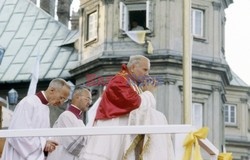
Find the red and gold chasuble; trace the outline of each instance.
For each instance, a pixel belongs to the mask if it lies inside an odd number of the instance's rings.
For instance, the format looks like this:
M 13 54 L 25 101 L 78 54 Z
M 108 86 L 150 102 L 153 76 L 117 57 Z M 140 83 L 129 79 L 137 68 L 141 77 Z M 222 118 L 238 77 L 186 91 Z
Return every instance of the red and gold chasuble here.
M 102 120 L 114 118 L 125 115 L 129 113 L 133 110 L 139 107 L 141 103 L 141 99 L 139 95 L 140 91 L 141 91 L 132 78 L 132 76 L 129 72 L 126 65 L 124 63 L 122 66 L 122 70 L 115 76 L 112 79 L 107 86 L 107 87 L 102 97 L 102 99 L 96 113 L 96 120 Z

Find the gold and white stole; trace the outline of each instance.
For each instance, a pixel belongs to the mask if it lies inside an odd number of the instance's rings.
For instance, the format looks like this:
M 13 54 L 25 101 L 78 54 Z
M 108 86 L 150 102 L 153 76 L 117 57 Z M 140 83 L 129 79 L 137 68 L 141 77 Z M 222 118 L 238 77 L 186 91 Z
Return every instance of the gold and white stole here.
M 136 84 L 137 83 L 130 79 L 126 80 L 128 81 L 128 85 L 130 85 L 134 90 L 135 92 L 136 90 L 137 94 L 139 94 L 143 93 L 142 89 L 140 88 L 142 87 L 140 87 Z

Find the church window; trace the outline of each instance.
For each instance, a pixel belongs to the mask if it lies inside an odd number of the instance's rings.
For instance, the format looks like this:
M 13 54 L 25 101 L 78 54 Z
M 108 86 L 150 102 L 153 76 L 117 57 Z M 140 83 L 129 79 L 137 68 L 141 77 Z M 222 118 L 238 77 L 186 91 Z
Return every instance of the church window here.
M 204 37 L 204 10 L 200 9 L 196 9 L 194 8 L 192 9 L 191 24 L 191 30 L 194 37 L 196 37 L 200 38 Z
M 87 15 L 87 38 L 86 36 L 87 41 L 91 41 L 96 39 L 97 37 L 97 11 L 95 11 Z
M 224 55 L 225 53 L 225 19 L 224 17 L 221 23 L 221 51 Z
M 248 131 L 250 131 L 250 108 L 248 111 Z
M 236 105 L 234 105 L 226 104 L 224 108 L 225 123 L 229 125 L 236 125 Z
M 200 103 L 193 103 L 192 106 L 192 125 L 196 127 L 198 129 L 202 127 L 203 125 L 203 105 Z

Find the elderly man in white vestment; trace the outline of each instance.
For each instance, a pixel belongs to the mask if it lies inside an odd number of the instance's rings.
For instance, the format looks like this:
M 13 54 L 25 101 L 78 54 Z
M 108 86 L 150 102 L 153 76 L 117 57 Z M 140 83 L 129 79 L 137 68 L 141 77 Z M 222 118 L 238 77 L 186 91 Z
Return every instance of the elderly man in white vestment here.
M 150 63 L 149 59 L 141 55 L 136 55 L 131 57 L 126 67 L 124 63 L 120 72 L 115 76 L 112 79 L 109 83 L 100 101 L 96 101 L 100 104 L 95 103 L 94 106 L 98 106 L 93 124 L 93 126 L 116 126 L 139 125 L 158 125 L 167 124 L 167 121 L 164 115 L 156 110 L 156 102 L 153 93 L 156 82 L 154 79 L 153 83 L 146 83 L 146 81 L 149 77 Z M 125 136 L 121 135 L 111 135 L 109 136 L 89 136 L 88 142 L 81 155 L 81 160 L 143 160 L 174 160 L 174 156 L 172 142 L 169 135 L 129 135 Z M 144 86 L 141 89 L 140 85 L 144 82 Z
M 18 103 L 16 107 L 10 124 L 9 129 L 29 129 L 50 128 L 49 110 L 49 106 L 54 106 L 56 107 L 62 105 L 68 97 L 70 91 L 70 87 L 65 80 L 58 78 L 52 80 L 49 85 L 46 91 L 39 92 L 35 95 L 26 96 Z M 53 141 L 49 140 L 45 137 L 22 137 L 18 138 L 7 138 L 6 140 L 2 157 L 2 160 L 44 160 L 47 153 L 55 150 L 57 143 Z
M 63 112 L 59 117 L 55 123 L 53 127 L 54 128 L 61 128 L 80 127 L 85 127 L 85 126 L 81 118 L 82 113 L 88 110 L 89 107 L 92 102 L 92 97 L 91 93 L 87 89 L 80 86 L 75 89 L 72 100 L 71 104 L 66 111 Z M 59 145 L 57 146 L 56 150 L 49 154 L 47 158 L 47 160 L 79 160 L 79 155 L 86 142 L 86 140 L 84 136 L 68 136 L 66 137 L 53 137 L 52 139 L 56 141 Z

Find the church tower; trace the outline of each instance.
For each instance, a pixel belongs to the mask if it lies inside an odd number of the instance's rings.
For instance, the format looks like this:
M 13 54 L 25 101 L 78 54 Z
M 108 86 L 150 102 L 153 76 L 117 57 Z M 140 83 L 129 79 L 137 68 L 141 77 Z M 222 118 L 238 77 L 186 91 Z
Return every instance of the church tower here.
M 183 0 L 80 0 L 80 29 L 79 52 L 81 61 L 81 65 L 72 70 L 71 74 L 75 77 L 78 84 L 87 84 L 91 81 L 96 81 L 92 87 L 101 93 L 101 88 L 106 77 L 116 74 L 120 69 L 121 64 L 127 62 L 130 55 L 139 54 L 147 56 L 151 61 L 151 70 L 150 75 L 155 76 L 159 76 L 157 80 L 162 82 L 155 94 L 157 105 L 157 109 L 164 113 L 171 124 L 183 124 L 184 120 L 183 106 L 182 53 L 183 28 L 182 24 L 183 18 Z M 225 87 L 228 86 L 232 77 L 229 66 L 226 64 L 224 44 L 225 15 L 224 11 L 232 2 L 232 0 L 197 0 L 192 2 L 192 10 L 191 19 L 193 39 L 192 56 L 192 100 L 193 104 L 192 109 L 193 116 L 192 123 L 198 128 L 204 126 L 211 128 L 208 138 L 219 150 L 224 143 L 224 125 L 223 106 L 226 102 L 225 95 Z M 153 45 L 153 50 L 152 54 L 148 51 L 149 45 Z M 132 29 L 135 25 L 135 20 L 138 26 L 136 30 Z
M 72 1 L 73 0 L 58 0 L 57 7 L 57 11 L 58 21 L 59 21 L 67 26 L 68 26 L 68 25 L 70 18 L 70 8 Z
M 32 2 L 36 4 L 40 2 L 40 8 L 47 12 L 49 14 L 53 17 L 55 17 L 55 13 L 57 16 L 59 21 L 65 25 L 68 26 L 70 21 L 70 7 L 73 0 L 39 0 L 41 1 L 35 0 L 31 0 Z M 73 23 L 74 29 L 78 28 L 77 25 L 76 18 L 79 19 L 78 15 L 75 12 L 73 19 L 74 22 Z
M 40 8 L 41 8 L 49 14 L 54 17 L 55 13 L 55 0 L 40 0 Z

